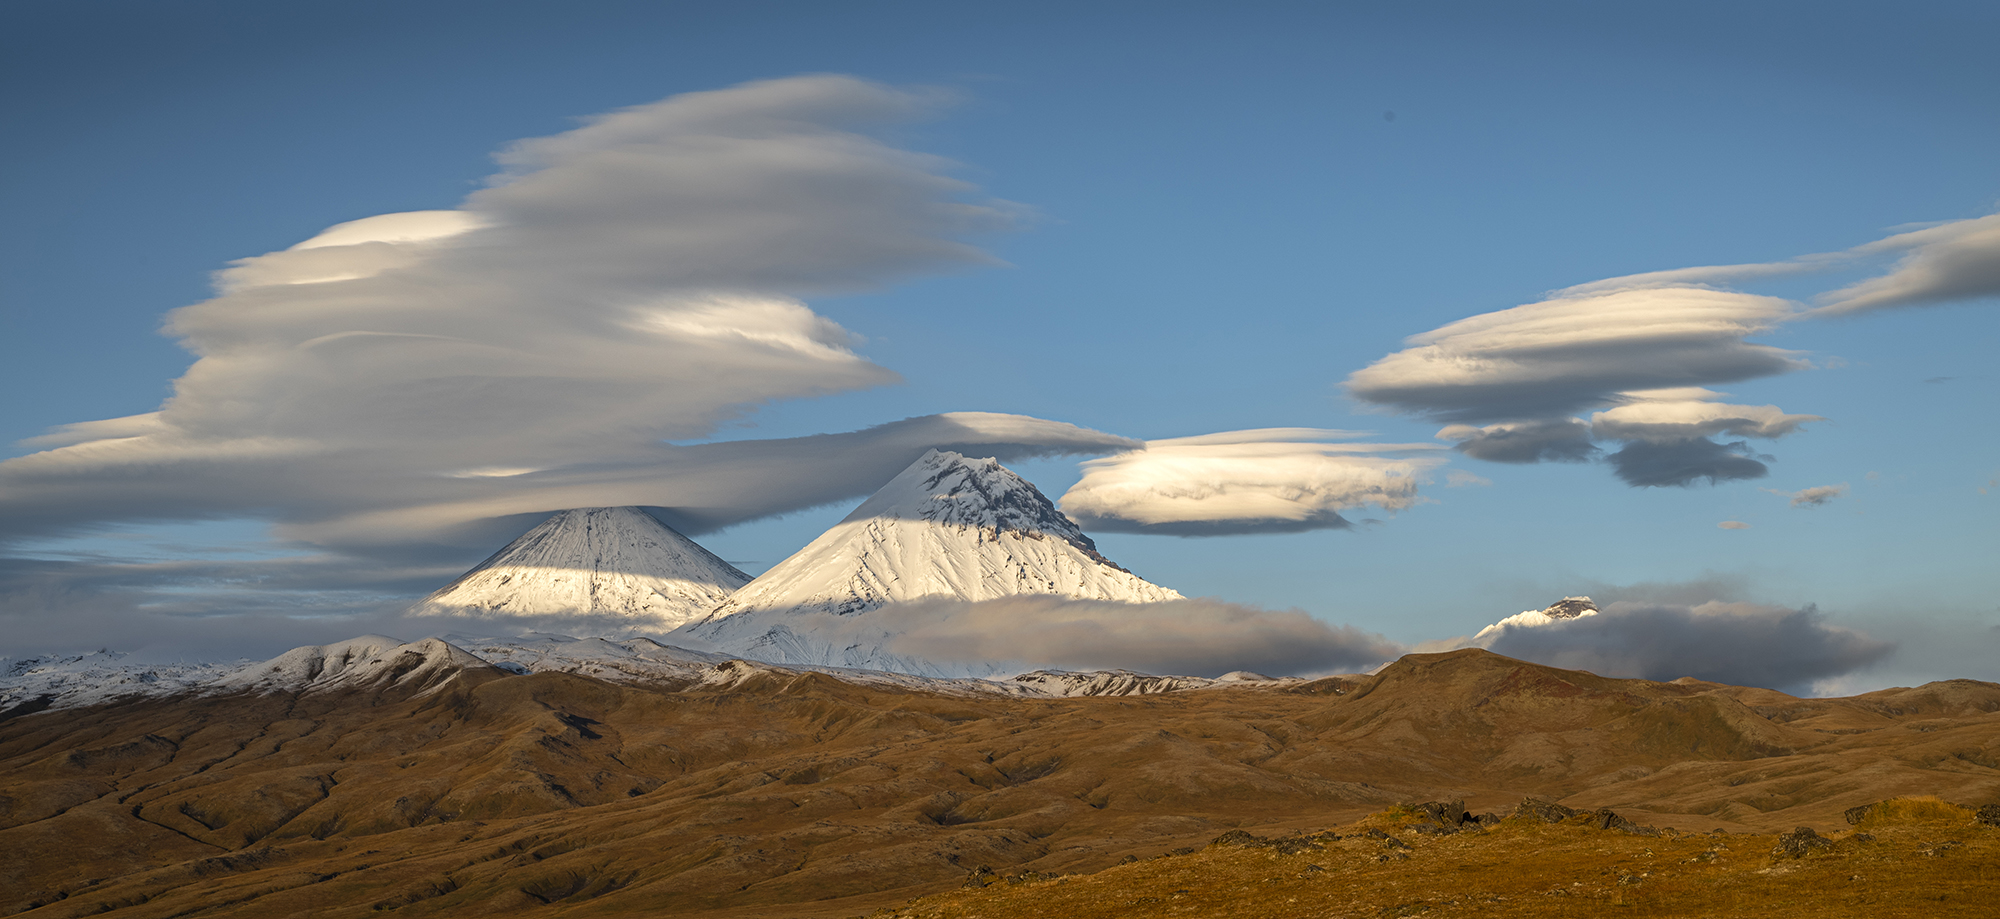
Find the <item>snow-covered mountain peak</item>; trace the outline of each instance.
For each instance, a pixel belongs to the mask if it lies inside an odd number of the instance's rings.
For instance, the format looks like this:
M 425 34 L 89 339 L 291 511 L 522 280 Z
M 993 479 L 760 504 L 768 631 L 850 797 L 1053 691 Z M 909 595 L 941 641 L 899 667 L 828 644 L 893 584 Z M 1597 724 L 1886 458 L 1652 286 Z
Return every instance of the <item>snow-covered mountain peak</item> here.
M 267 692 L 290 692 L 344 688 L 376 688 L 392 685 L 406 685 L 436 688 L 466 670 L 484 670 L 491 667 L 486 661 L 442 639 L 430 638 L 408 643 L 384 636 L 368 635 L 320 646 L 301 646 L 263 663 L 248 667 L 213 682 L 215 689 Z
M 1095 554 L 1095 544 L 1037 488 L 992 458 L 971 458 L 954 452 L 932 449 L 884 486 L 842 521 L 848 522 L 879 518 L 892 518 L 1001 531 L 1040 533 L 1059 538 Z
M 1103 558 L 1089 538 L 1032 485 L 991 459 L 972 459 L 949 451 L 931 450 L 898 475 L 841 522 L 731 596 L 706 617 L 679 629 L 667 640 L 774 663 L 886 669 L 930 675 L 976 675 L 961 665 L 937 666 L 892 649 L 901 625 L 862 615 L 892 603 L 940 598 L 974 602 L 1041 594 L 1130 604 L 1182 599 L 1178 593 L 1146 581 Z
M 706 613 L 751 578 L 637 507 L 595 507 L 561 510 L 411 609 L 412 614 L 490 619 L 516 619 L 550 617 L 589 617 L 667 630 Z
M 1600 608 L 1587 596 L 1564 597 L 1540 611 L 1542 615 L 1554 620 L 1565 620 L 1598 613 Z
M 1503 619 L 1486 627 L 1476 634 L 1472 640 L 1473 646 L 1490 648 L 1508 628 L 1542 628 L 1582 618 L 1598 615 L 1601 611 L 1588 596 L 1564 597 L 1542 610 L 1529 610 Z

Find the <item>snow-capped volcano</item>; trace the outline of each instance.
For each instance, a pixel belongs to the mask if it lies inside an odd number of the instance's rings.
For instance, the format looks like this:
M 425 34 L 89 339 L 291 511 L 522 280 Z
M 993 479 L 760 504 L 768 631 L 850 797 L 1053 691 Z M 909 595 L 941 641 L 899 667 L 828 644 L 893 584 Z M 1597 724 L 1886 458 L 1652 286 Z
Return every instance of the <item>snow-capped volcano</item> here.
M 1588 596 L 1567 597 L 1541 610 L 1530 610 L 1508 617 L 1486 627 L 1476 634 L 1472 640 L 1474 646 L 1490 648 L 1508 628 L 1540 628 L 1575 619 L 1598 615 L 1600 610 Z
M 1183 599 L 1179 593 L 1146 581 L 1103 558 L 1091 540 L 1032 485 L 991 459 L 972 458 L 932 449 L 827 532 L 732 595 L 711 614 L 676 631 L 676 637 L 769 662 L 926 671 L 931 668 L 888 652 L 881 641 L 846 634 L 832 642 L 814 639 L 808 625 L 814 614 L 849 618 L 893 602 L 935 598 L 981 601 L 1021 595 L 1054 595 L 1083 599 L 1138 603 Z
M 632 626 L 667 630 L 705 614 L 751 578 L 637 507 L 596 507 L 560 511 L 410 610 L 412 614 L 499 619 L 526 619 L 548 617 L 589 617 Z

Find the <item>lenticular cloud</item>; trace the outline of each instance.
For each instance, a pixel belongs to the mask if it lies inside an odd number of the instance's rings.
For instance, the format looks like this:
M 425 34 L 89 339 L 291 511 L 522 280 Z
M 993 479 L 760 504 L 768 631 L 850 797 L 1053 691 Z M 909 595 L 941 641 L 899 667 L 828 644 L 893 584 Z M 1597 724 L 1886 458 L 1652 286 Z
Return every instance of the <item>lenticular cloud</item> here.
M 1342 528 L 1351 524 L 1340 512 L 1371 506 L 1394 512 L 1419 503 L 1418 488 L 1442 461 L 1435 445 L 1338 442 L 1347 432 L 1302 428 L 1262 429 L 1149 441 L 1143 449 L 1085 462 L 1083 477 L 1061 498 L 1062 510 L 1082 525 L 1099 530 L 1195 536 Z
M 1725 395 L 1702 387 L 1782 373 L 1808 366 L 1797 354 L 1746 340 L 1798 314 L 1788 300 L 1706 288 L 1640 287 L 1567 291 L 1551 299 L 1469 318 L 1409 339 L 1410 346 L 1350 375 L 1346 389 L 1360 400 L 1449 423 L 1436 435 L 1470 458 L 1505 463 L 1608 461 L 1622 480 L 1634 486 L 1668 486 L 1762 477 L 1769 471 L 1742 440 L 1721 442 L 1717 435 L 1777 439 L 1820 416 L 1785 413 L 1775 406 L 1734 405 L 1717 401 Z M 1598 442 L 1623 445 L 1609 454 Z M 1597 409 L 1587 422 L 1574 413 Z
M 36 442 L 45 451 L 0 463 L 0 538 L 116 521 L 246 516 L 275 519 L 283 536 L 349 549 L 429 540 L 473 519 L 569 507 L 637 503 L 689 507 L 689 517 L 714 526 L 864 493 L 921 452 L 912 425 L 997 455 L 1124 449 L 1133 442 L 1039 419 L 966 413 L 825 442 L 765 441 L 732 451 L 668 447 L 663 441 L 700 439 L 765 403 L 894 383 L 898 375 L 856 353 L 856 339 L 801 298 L 989 261 L 968 239 L 1009 225 L 1016 210 L 947 175 L 952 163 L 882 144 L 865 130 L 927 114 L 938 99 L 848 78 L 821 75 L 684 95 L 604 115 L 564 134 L 518 142 L 498 155 L 504 170 L 455 209 L 388 214 L 340 223 L 300 244 L 235 262 L 216 274 L 216 298 L 172 312 L 165 329 L 198 357 L 157 412 L 67 426 Z M 775 498 L 741 479 L 783 480 Z

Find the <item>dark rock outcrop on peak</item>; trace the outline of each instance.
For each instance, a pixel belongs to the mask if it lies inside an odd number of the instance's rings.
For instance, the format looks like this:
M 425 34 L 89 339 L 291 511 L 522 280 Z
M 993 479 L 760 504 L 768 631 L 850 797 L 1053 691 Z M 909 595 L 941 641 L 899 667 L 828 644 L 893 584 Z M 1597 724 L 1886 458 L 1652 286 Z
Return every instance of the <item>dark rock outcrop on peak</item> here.
M 1588 612 L 1599 612 L 1599 607 L 1588 596 L 1567 597 L 1552 604 L 1540 612 L 1552 619 L 1565 620 L 1578 618 Z

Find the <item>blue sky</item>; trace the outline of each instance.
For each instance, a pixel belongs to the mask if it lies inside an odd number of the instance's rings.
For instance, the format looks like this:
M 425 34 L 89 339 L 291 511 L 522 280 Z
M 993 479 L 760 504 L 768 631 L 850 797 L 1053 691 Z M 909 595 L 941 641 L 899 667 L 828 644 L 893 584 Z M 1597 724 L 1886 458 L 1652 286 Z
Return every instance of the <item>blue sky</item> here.
M 1864 246 L 1913 225 L 1979 219 L 1996 211 L 2000 68 L 1985 45 L 2000 15 L 1977 4 L 1546 5 L 1008 5 L 1004 9 L 930 4 L 296 4 L 12 3 L 0 55 L 10 140 L 0 194 L 2 440 L 13 443 L 67 424 L 154 411 L 192 356 L 159 328 L 165 312 L 212 297 L 210 273 L 360 217 L 455 207 L 497 170 L 491 156 L 516 140 L 572 131 L 579 119 L 684 94 L 803 74 L 842 74 L 889 87 L 940 87 L 954 98 L 926 116 L 868 128 L 889 147 L 948 158 L 969 199 L 1014 202 L 1012 229 L 966 235 L 997 264 L 940 264 L 799 295 L 813 311 L 859 337 L 855 352 L 903 381 L 775 402 L 692 441 L 803 437 L 950 411 L 1010 412 L 1145 440 L 1284 426 L 1368 431 L 1368 442 L 1439 445 L 1440 420 L 1359 403 L 1341 382 L 1428 331 L 1605 278 L 1698 266 L 1767 263 Z M 1183 593 L 1304 611 L 1411 643 L 1468 634 L 1501 617 L 1575 592 L 1645 602 L 1816 605 L 1829 622 L 1900 643 L 1900 651 L 1826 685 L 1853 689 L 1953 675 L 2000 679 L 1993 523 L 2000 492 L 1991 349 L 2000 332 L 1992 295 L 1771 325 L 1748 340 L 1796 352 L 1811 368 L 1708 386 L 1737 402 L 1826 418 L 1744 448 L 1775 458 L 1762 478 L 1635 489 L 1603 462 L 1506 465 L 1444 451 L 1415 505 L 1342 510 L 1351 528 L 1204 537 L 1102 532 L 1106 555 Z M 342 566 L 247 585 L 220 569 L 133 569 L 120 560 L 265 559 L 314 550 L 268 536 L 260 513 L 218 508 L 219 522 L 148 521 L 142 472 L 130 518 L 78 512 L 84 527 L 19 530 L 18 557 L 84 564 L 57 577 L 22 562 L 4 598 L 20 653 L 109 639 L 53 624 L 71 607 L 111 610 L 88 627 L 166 616 L 142 641 L 223 634 L 192 622 L 213 597 L 249 654 L 343 628 L 338 618 L 291 630 L 255 624 L 291 608 L 333 614 L 423 592 L 421 573 L 370 579 Z M 754 572 L 780 559 L 847 511 L 849 501 L 702 534 L 701 542 Z M 1893 269 L 1894 252 L 1803 275 L 1720 285 L 1800 303 Z M 1079 481 L 1078 456 L 1013 463 L 1053 498 Z M 1820 506 L 1795 507 L 1785 493 L 1845 483 L 1848 490 Z M 485 554 L 469 543 L 421 559 L 441 571 Z M 1491 482 L 1451 488 L 1454 470 Z

